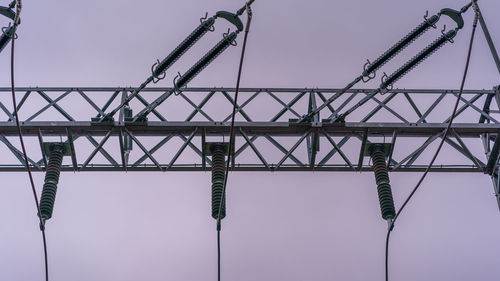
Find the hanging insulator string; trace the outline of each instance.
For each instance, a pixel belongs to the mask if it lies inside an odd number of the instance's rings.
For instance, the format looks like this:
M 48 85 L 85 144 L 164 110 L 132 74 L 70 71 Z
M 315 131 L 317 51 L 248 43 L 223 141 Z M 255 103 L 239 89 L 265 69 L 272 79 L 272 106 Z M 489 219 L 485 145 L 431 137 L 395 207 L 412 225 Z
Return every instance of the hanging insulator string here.
M 388 264 L 389 247 L 390 235 L 394 227 L 395 223 L 397 219 L 408 203 L 421 185 L 427 175 L 432 167 L 443 145 L 449 131 L 453 123 L 463 91 L 464 86 L 467 75 L 470 62 L 471 54 L 477 22 L 479 17 L 479 12 L 477 6 L 477 0 L 471 1 L 475 12 L 475 16 L 473 21 L 472 30 L 469 43 L 465 66 L 461 83 L 459 92 L 452 112 L 451 116 L 438 147 L 432 158 L 418 182 L 400 208 L 397 212 L 395 217 L 388 229 L 386 238 L 385 257 L 385 280 L 389 281 Z

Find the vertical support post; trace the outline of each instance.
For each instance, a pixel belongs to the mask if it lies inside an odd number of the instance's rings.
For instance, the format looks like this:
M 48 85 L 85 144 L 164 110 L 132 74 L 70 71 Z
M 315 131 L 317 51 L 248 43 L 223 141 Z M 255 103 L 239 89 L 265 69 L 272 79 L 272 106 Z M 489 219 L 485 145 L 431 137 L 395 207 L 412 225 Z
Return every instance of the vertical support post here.
M 480 11 L 479 6 L 476 7 L 478 7 L 479 15 L 479 19 L 480 25 L 482 29 L 489 47 L 498 71 L 500 75 L 500 59 L 497 52 L 492 39 L 481 12 Z
M 202 167 L 205 172 L 206 170 L 206 156 L 205 149 L 202 149 L 201 157 L 202 163 Z M 205 146 L 206 140 L 206 129 L 204 128 L 203 127 L 201 139 L 202 144 L 202 148 L 206 147 Z
M 45 170 L 47 167 L 47 158 L 44 150 L 43 143 L 43 139 L 41 130 L 39 129 L 37 133 L 38 133 L 38 138 L 42 155 L 42 159 L 44 164 Z
M 364 155 L 365 148 L 367 141 L 368 136 L 368 132 L 366 129 L 363 135 L 362 140 L 359 157 L 358 166 L 357 170 L 360 171 L 362 170 Z
M 499 173 L 500 171 L 497 167 L 497 169 L 496 173 L 493 173 L 491 177 L 493 184 L 496 198 L 499 209 L 500 209 L 500 177 Z
M 74 144 L 74 140 L 71 129 L 67 128 L 66 130 L 67 132 L 68 144 L 69 142 L 71 157 L 72 161 L 73 169 L 75 172 L 78 170 L 78 166 L 77 162 L 75 149 Z
M 309 164 L 310 168 L 314 168 L 316 159 L 317 152 L 319 151 L 319 134 L 317 128 L 306 138 L 307 144 L 308 156 Z M 309 97 L 308 110 L 308 114 L 312 113 L 317 109 L 316 98 L 315 92 L 311 90 Z M 312 116 L 311 123 L 313 127 L 319 127 L 320 118 L 319 111 Z
M 124 121 L 125 117 L 124 107 L 121 107 L 119 112 L 119 116 L 118 121 L 120 125 L 124 124 L 125 120 Z M 124 89 L 122 92 L 121 103 L 123 103 L 127 100 L 128 96 L 128 91 Z M 128 103 L 125 104 L 128 105 Z
M 491 144 L 492 138 L 490 134 L 488 133 L 481 135 L 486 156 L 488 160 L 484 172 L 490 175 L 492 180 L 495 194 L 498 206 L 500 211 L 500 187 L 499 176 L 500 170 L 499 165 L 500 157 L 499 159 L 500 141 L 500 132 L 497 133 L 493 146 Z M 493 95 L 488 95 L 486 99 L 483 111 L 489 114 L 492 98 L 493 100 Z M 500 110 L 500 85 L 494 88 L 495 91 L 494 96 L 496 100 L 498 109 Z M 478 123 L 490 122 L 490 120 L 486 120 L 482 115 Z M 500 73 L 500 67 L 499 70 Z
M 495 86 L 495 96 L 497 104 L 498 109 L 500 112 L 500 86 L 499 84 L 496 88 Z

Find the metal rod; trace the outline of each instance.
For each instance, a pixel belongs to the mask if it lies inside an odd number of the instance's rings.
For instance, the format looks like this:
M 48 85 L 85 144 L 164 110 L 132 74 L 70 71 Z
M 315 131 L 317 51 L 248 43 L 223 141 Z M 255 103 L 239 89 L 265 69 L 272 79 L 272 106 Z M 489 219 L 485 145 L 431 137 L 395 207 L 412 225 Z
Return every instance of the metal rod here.
M 500 75 L 500 60 L 499 56 L 492 39 L 484 19 L 482 15 L 482 11 L 481 13 L 478 5 L 476 6 L 479 12 L 479 22 L 484 34 L 494 61 L 496 65 L 497 69 Z

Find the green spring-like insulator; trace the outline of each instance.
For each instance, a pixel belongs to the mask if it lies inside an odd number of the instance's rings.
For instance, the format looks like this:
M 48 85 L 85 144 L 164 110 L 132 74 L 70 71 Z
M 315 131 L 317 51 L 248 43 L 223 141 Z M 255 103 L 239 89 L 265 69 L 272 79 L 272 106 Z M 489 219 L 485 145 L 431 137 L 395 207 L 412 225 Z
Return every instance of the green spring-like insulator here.
M 383 219 L 387 220 L 395 218 L 395 210 L 389 178 L 388 171 L 386 164 L 385 158 L 384 149 L 383 145 L 374 145 L 371 150 L 370 153 L 373 162 L 373 166 L 375 175 L 379 200 Z
M 225 173 L 226 169 L 225 164 L 225 146 L 222 144 L 214 144 L 212 148 L 212 212 L 212 217 L 217 220 L 220 212 L 220 219 L 224 218 L 226 214 L 225 205 L 225 200 L 223 200 L 224 187 Z
M 64 145 L 63 144 L 59 144 L 55 143 L 57 144 L 52 144 L 51 151 L 49 157 L 49 161 L 47 166 L 46 171 L 42 194 L 40 202 L 40 210 L 42 220 L 47 220 L 51 218 L 53 210 L 60 173 L 62 165 Z

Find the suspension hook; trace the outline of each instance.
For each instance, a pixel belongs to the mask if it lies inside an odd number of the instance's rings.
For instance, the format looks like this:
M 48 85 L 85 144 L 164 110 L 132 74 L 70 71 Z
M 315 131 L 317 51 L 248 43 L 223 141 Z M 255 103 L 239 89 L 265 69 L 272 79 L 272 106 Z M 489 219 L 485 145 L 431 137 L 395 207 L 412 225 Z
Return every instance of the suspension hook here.
M 393 85 L 392 83 L 388 85 L 384 88 L 381 88 L 381 95 L 383 95 L 389 91 L 391 91 L 393 89 Z M 384 71 L 383 77 L 382 75 L 381 80 L 382 84 L 385 84 L 386 80 L 387 82 L 388 76 Z
M 214 23 L 210 24 L 206 24 L 208 17 L 208 12 L 206 12 L 205 16 L 201 18 L 200 19 L 200 23 L 207 27 L 208 31 L 213 32 L 215 29 L 214 25 L 212 24 Z
M 227 41 L 228 41 L 230 45 L 235 46 L 237 46 L 237 42 L 236 41 L 234 37 L 234 39 L 228 38 L 228 37 L 230 33 L 230 28 L 228 28 L 227 32 L 223 34 L 223 38 Z
M 365 84 L 366 83 L 371 80 L 375 78 L 376 76 L 376 71 L 374 70 L 371 72 L 370 72 L 366 69 L 372 65 L 368 58 L 366 61 L 366 62 L 363 67 L 364 72 L 362 73 L 368 73 L 368 75 L 364 75 L 362 76 L 362 80 Z
M 174 88 L 173 86 L 174 95 L 178 96 L 181 92 L 177 86 L 176 87 L 177 83 L 177 80 L 181 77 L 182 77 L 181 73 L 179 71 L 175 77 L 174 76 L 173 82 Z
M 450 34 L 446 32 L 446 25 L 444 25 L 442 30 L 441 31 L 442 35 L 445 37 L 448 42 L 453 43 L 454 43 L 453 37 L 455 36 L 450 36 Z M 456 31 L 459 29 L 457 28 L 454 30 Z
M 13 38 L 16 39 L 18 38 L 17 33 L 16 34 L 12 34 L 13 28 L 11 23 L 8 23 L 10 24 L 6 27 L 3 27 L 1 30 L 3 34 L 9 38 Z
M 166 72 L 162 72 L 162 74 L 156 75 L 155 74 L 155 67 L 157 67 L 160 63 L 159 59 L 157 59 L 157 61 L 152 65 L 151 69 L 153 80 L 152 80 L 155 84 L 161 80 L 165 78 L 166 74 Z
M 443 27 L 442 31 L 441 29 L 441 34 L 444 35 L 445 35 L 446 29 L 446 24 L 444 24 Z

